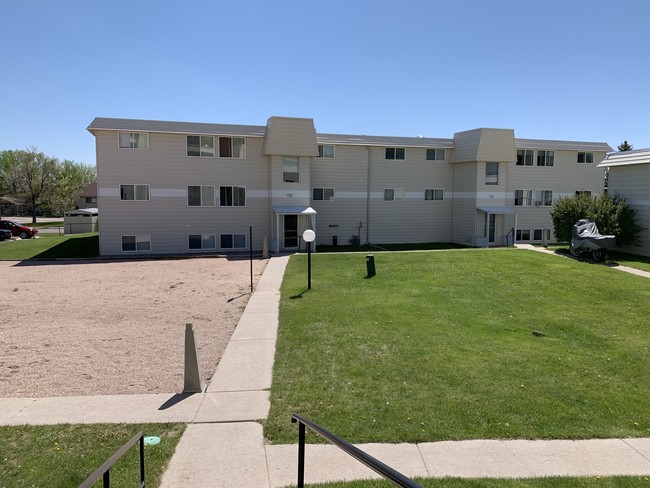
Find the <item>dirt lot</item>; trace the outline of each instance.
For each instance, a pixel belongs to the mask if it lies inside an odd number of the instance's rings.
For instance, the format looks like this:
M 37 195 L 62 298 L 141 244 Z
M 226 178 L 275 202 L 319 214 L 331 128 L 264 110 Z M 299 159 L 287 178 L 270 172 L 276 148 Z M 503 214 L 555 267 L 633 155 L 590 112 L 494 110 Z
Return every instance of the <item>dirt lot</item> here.
M 183 388 L 183 356 L 185 323 L 194 324 L 202 371 L 206 381 L 211 377 L 250 296 L 250 261 L 219 258 L 199 258 L 182 260 L 108 261 L 63 263 L 27 262 L 0 262 L 0 397 L 33 397 L 108 394 L 175 393 Z M 255 284 L 266 265 L 267 260 L 255 260 L 253 267 Z

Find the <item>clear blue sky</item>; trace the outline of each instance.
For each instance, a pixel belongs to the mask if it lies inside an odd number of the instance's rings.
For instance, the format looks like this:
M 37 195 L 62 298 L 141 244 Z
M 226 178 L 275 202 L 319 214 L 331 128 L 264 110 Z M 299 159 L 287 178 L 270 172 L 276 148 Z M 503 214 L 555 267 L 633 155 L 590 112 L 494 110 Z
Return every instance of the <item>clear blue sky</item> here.
M 650 38 L 648 34 L 650 3 L 646 0 L 483 0 L 301 1 L 0 0 L 0 150 L 35 147 L 51 156 L 95 165 L 94 137 L 85 129 L 95 116 L 110 117 L 262 125 L 270 115 L 312 117 L 319 132 L 378 135 L 452 137 L 454 132 L 481 127 L 513 128 L 517 137 L 607 142 L 615 149 L 625 138 L 638 149 L 650 147 Z

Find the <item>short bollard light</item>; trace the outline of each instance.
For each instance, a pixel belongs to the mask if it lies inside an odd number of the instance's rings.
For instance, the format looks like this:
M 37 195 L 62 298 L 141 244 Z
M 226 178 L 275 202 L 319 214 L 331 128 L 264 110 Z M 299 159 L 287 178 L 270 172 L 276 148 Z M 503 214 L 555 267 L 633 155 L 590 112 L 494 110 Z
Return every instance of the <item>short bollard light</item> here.
M 311 290 L 311 247 L 312 243 L 315 239 L 315 232 L 310 229 L 306 229 L 303 234 L 303 240 L 307 243 L 308 259 L 308 290 Z
M 375 276 L 376 272 L 375 267 L 374 255 L 367 255 L 366 257 L 367 273 L 367 277 L 371 277 Z

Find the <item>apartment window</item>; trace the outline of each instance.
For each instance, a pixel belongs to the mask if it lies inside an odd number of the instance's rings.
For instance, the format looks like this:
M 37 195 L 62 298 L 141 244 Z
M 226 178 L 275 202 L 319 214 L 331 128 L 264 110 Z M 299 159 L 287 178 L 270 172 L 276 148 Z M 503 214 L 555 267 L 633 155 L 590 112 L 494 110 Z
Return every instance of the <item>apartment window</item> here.
M 515 190 L 515 199 L 514 206 L 532 206 L 532 196 L 533 190 Z
M 405 153 L 406 149 L 404 148 L 388 147 L 386 148 L 385 149 L 385 159 L 390 160 L 404 160 L 405 158 Z
M 578 152 L 577 157 L 577 163 L 586 163 L 590 164 L 593 163 L 594 157 L 594 153 L 592 152 Z
M 537 157 L 537 166 L 554 166 L 554 151 L 544 150 L 539 150 Z
M 322 158 L 335 158 L 334 145 L 318 145 L 319 156 L 317 157 Z
M 553 197 L 552 194 L 552 190 L 536 190 L 535 195 L 535 206 L 551 206 Z
M 425 189 L 425 201 L 442 201 L 444 197 L 444 193 L 443 189 Z
M 485 168 L 485 185 L 498 185 L 499 162 L 487 162 Z
M 97 197 L 86 197 L 86 204 L 96 204 L 97 202 Z
M 445 159 L 445 149 L 426 149 L 426 160 L 435 161 L 444 161 Z
M 245 138 L 241 137 L 219 137 L 219 158 L 228 158 L 243 159 L 246 157 L 245 150 Z
M 187 205 L 190 207 L 215 207 L 215 187 L 207 185 L 205 186 L 193 185 L 187 187 Z
M 212 250 L 216 249 L 216 234 L 198 234 L 196 235 L 188 235 L 188 250 Z
M 516 234 L 516 240 L 519 241 L 530 241 L 530 236 L 531 234 L 530 229 L 517 229 Z
M 220 206 L 246 206 L 246 187 L 230 186 L 220 186 Z
M 334 188 L 313 188 L 312 193 L 312 200 L 317 201 L 334 201 L 335 197 L 335 192 Z
M 150 193 L 148 184 L 130 184 L 128 185 L 120 185 L 120 199 L 124 201 L 132 201 L 136 200 L 147 201 L 150 199 L 149 196 Z
M 396 188 L 397 189 L 385 189 L 384 192 L 384 201 L 404 201 L 404 197 L 405 193 L 404 189 L 400 189 Z
M 187 135 L 187 156 L 198 157 L 215 157 L 214 140 L 214 136 L 204 135 Z
M 223 249 L 246 249 L 246 234 L 220 234 L 220 247 Z
M 575 192 L 575 195 L 579 197 L 591 197 L 592 193 L 591 191 L 587 190 L 580 190 Z
M 119 148 L 132 149 L 141 149 L 145 150 L 149 148 L 148 133 L 138 132 L 119 132 L 118 138 L 119 140 Z
M 125 236 L 122 236 L 122 251 L 126 252 L 151 251 L 151 236 L 147 235 L 129 235 Z
M 530 149 L 518 149 L 517 152 L 517 160 L 516 165 L 527 166 L 533 166 L 534 156 L 534 150 Z
M 283 182 L 295 183 L 299 181 L 299 157 L 283 157 Z

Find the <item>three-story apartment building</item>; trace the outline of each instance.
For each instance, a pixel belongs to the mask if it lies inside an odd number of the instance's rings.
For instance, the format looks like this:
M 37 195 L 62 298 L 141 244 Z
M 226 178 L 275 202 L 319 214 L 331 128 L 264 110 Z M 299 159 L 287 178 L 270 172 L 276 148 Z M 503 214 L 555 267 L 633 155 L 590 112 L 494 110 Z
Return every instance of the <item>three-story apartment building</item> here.
M 265 126 L 235 125 L 97 118 L 87 128 L 96 137 L 98 188 L 98 205 L 100 209 L 100 251 L 101 255 L 207 253 L 261 249 L 266 238 L 273 253 L 300 249 L 302 232 L 309 227 L 316 231 L 316 244 L 449 242 L 481 247 L 553 240 L 549 210 L 556 199 L 582 192 L 599 193 L 603 186 L 603 170 L 596 167 L 611 149 L 606 143 L 516 139 L 512 129 L 478 129 L 457 133 L 451 138 L 391 137 L 316 133 L 312 119 L 271 117 Z M 249 228 L 253 227 L 253 243 L 249 242 Z

